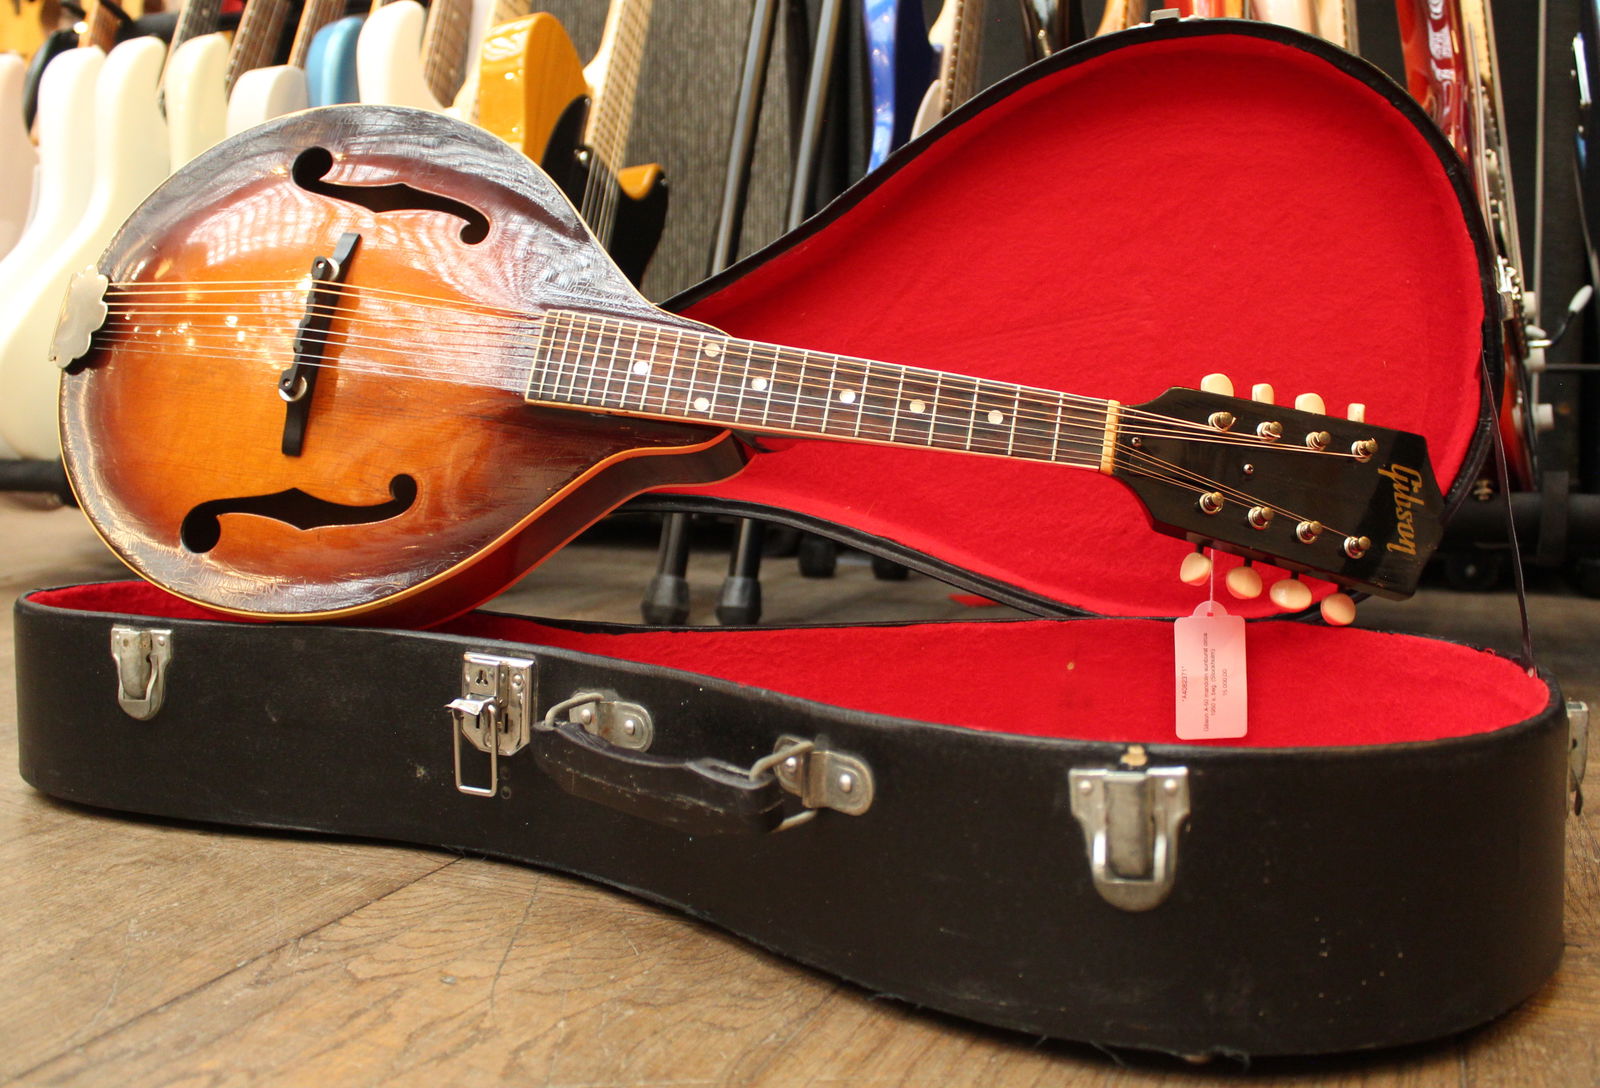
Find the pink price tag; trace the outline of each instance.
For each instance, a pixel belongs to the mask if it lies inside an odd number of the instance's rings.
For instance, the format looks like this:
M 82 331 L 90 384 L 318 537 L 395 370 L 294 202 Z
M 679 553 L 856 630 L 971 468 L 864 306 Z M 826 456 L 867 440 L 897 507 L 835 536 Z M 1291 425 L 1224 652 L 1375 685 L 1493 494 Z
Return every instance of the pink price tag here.
M 1185 740 L 1208 740 L 1244 737 L 1247 731 L 1246 623 L 1242 617 L 1229 615 L 1214 599 L 1202 602 L 1191 616 L 1175 620 L 1176 736 Z

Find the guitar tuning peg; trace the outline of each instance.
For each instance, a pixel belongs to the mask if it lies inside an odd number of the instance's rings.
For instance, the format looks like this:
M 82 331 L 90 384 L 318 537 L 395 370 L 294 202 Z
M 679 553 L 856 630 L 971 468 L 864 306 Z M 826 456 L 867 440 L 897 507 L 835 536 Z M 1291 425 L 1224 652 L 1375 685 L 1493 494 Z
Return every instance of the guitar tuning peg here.
M 1348 626 L 1356 616 L 1356 605 L 1351 597 L 1341 592 L 1336 592 L 1323 599 L 1320 606 L 1322 617 L 1330 626 Z
M 1279 610 L 1287 612 L 1298 612 L 1309 606 L 1312 600 L 1311 590 L 1295 575 L 1276 582 L 1269 592 L 1270 599 Z
M 1316 414 L 1326 414 L 1325 404 L 1321 396 L 1314 393 L 1302 393 L 1296 397 L 1294 404 L 1295 410 Z
M 1234 392 L 1233 383 L 1227 375 L 1220 373 L 1207 374 L 1201 381 L 1200 389 L 1204 392 L 1225 396 L 1232 396 Z
M 1352 403 L 1348 405 L 1347 413 L 1347 417 L 1350 421 L 1360 423 L 1365 422 L 1365 403 Z
M 1238 599 L 1252 599 L 1258 597 L 1262 591 L 1263 583 L 1260 575 L 1248 560 L 1244 564 L 1229 571 L 1225 579 L 1225 584 L 1230 593 Z
M 1191 586 L 1200 586 L 1210 579 L 1213 564 L 1202 548 L 1198 548 L 1183 558 L 1179 574 L 1180 581 Z
M 1275 392 L 1272 385 L 1265 383 L 1257 383 L 1252 388 L 1252 400 L 1265 404 L 1275 404 Z

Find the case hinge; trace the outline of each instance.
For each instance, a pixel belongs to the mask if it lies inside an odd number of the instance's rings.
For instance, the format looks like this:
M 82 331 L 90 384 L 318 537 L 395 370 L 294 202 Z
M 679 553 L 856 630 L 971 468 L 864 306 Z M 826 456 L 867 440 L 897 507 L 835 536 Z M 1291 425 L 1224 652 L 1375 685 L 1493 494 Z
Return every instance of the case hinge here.
M 811 819 L 819 808 L 827 808 L 850 815 L 859 815 L 870 809 L 875 793 L 875 782 L 870 767 L 860 758 L 824 747 L 821 743 L 792 735 L 781 735 L 775 745 L 773 753 L 752 767 L 750 773 L 753 778 L 769 764 L 775 777 L 784 790 L 798 797 L 805 810 L 786 821 L 786 827 Z
M 158 713 L 164 700 L 167 666 L 171 659 L 173 638 L 171 629 L 143 629 L 127 625 L 114 625 L 111 630 L 111 654 L 117 666 L 117 702 L 124 712 L 137 720 L 149 720 Z
M 495 797 L 499 788 L 499 759 L 511 756 L 526 746 L 529 741 L 536 665 L 533 660 L 469 652 L 463 654 L 462 695 L 446 705 L 452 716 L 452 735 L 456 788 L 462 792 L 476 796 Z M 468 785 L 462 775 L 462 739 L 489 756 L 489 780 L 487 786 Z
M 1178 831 L 1189 815 L 1188 768 L 1182 767 L 1134 769 L 1073 769 L 1068 773 L 1072 813 L 1082 826 L 1095 888 L 1106 901 L 1125 911 L 1152 910 L 1167 898 L 1173 886 L 1177 864 Z

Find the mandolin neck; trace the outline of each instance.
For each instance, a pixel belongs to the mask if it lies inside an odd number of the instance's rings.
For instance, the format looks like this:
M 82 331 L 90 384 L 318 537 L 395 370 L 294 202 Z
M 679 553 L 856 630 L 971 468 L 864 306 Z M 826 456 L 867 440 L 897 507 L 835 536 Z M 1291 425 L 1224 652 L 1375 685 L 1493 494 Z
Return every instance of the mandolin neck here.
M 533 404 L 580 408 L 630 416 L 701 423 L 757 432 L 801 435 L 919 448 L 933 448 L 1072 465 L 1109 471 L 1118 412 L 1116 402 L 917 368 L 732 338 L 720 333 L 564 310 L 547 312 L 539 332 L 526 399 Z

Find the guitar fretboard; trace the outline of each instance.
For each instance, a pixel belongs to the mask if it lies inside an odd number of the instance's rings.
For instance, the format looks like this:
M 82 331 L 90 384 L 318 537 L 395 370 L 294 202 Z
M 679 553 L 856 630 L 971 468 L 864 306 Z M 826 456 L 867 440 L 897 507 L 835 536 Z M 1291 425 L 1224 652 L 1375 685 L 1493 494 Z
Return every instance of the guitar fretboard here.
M 568 311 L 549 311 L 542 322 L 526 397 L 529 402 L 775 433 L 809 435 L 893 445 L 937 448 L 1098 468 L 1108 459 L 1109 433 L 1116 421 L 1111 402 L 1018 385 L 728 337 L 722 334 Z

